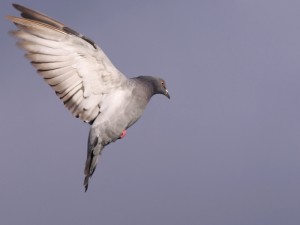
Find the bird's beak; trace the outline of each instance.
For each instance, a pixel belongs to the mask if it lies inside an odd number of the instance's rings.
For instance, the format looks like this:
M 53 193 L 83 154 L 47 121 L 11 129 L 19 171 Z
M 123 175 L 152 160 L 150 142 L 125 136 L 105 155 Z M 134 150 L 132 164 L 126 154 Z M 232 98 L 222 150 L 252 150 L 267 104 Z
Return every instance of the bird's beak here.
M 170 98 L 170 96 L 168 90 L 165 91 L 165 95 L 169 100 Z

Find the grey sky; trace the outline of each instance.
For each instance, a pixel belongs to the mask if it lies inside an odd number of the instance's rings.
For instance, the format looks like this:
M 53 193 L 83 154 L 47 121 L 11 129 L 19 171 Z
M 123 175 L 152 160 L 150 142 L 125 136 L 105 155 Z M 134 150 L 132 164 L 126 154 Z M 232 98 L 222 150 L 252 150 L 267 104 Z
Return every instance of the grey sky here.
M 89 126 L 72 117 L 55 95 L 24 58 L 22 51 L 15 46 L 15 40 L 6 33 L 15 27 L 4 19 L 4 15 L 17 15 L 10 1 L 2 0 L 1 5 L 1 77 L 0 100 L 1 104 L 0 119 L 1 126 L 0 135 L 1 150 L 0 165 L 0 224 L 65 224 L 80 225 L 84 224 L 161 225 L 250 225 L 283 224 L 296 225 L 300 224 L 300 118 L 300 88 L 300 1 L 293 0 L 279 1 L 275 0 L 177 1 L 106 0 L 73 2 L 60 0 L 44 1 L 23 0 L 19 3 L 43 12 L 91 38 L 99 44 L 117 67 L 129 77 L 139 75 L 157 75 L 165 78 L 171 97 L 171 102 L 162 96 L 155 96 L 150 103 L 142 119 L 127 132 L 127 137 L 108 146 L 105 150 L 87 193 L 83 189 L 83 172 Z

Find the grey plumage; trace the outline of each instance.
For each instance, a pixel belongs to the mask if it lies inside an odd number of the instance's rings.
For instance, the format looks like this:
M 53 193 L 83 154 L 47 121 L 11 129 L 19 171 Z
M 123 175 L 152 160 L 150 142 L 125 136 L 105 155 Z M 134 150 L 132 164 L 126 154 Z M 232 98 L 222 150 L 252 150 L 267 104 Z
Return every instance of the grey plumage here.
M 67 109 L 76 117 L 91 124 L 88 141 L 87 149 L 87 157 L 84 171 L 85 177 L 84 181 L 85 191 L 87 190 L 90 177 L 92 176 L 96 168 L 98 159 L 104 147 L 110 143 L 119 139 L 123 131 L 133 125 L 142 115 L 147 104 L 153 95 L 158 94 L 162 94 L 170 98 L 163 79 L 149 76 L 142 76 L 128 79 L 114 66 L 98 45 L 88 38 L 59 22 L 43 14 L 27 8 L 21 5 L 13 4 L 14 7 L 21 12 L 22 18 L 11 16 L 6 17 L 17 26 L 18 30 L 10 32 L 19 39 L 18 45 L 26 51 L 26 56 L 46 82 L 53 88 L 57 95 L 63 102 Z

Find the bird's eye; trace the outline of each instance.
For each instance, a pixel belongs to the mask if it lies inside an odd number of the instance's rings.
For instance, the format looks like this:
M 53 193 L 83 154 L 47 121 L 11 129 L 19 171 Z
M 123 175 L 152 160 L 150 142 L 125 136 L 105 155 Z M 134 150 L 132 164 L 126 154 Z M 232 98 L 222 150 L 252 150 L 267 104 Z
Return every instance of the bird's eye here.
M 165 84 L 164 81 L 161 81 L 162 86 L 166 85 Z

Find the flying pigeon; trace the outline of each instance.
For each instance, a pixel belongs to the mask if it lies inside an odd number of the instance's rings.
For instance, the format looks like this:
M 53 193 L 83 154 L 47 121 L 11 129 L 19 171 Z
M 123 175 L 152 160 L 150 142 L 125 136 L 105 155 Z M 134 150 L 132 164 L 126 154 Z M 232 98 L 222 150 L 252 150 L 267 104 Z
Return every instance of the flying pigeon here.
M 54 90 L 57 96 L 61 99 L 65 106 L 74 116 L 91 125 L 88 139 L 87 152 L 87 157 L 84 172 L 85 177 L 84 182 L 85 192 L 88 189 L 89 181 L 95 170 L 97 165 L 98 159 L 104 147 L 112 142 L 124 137 L 127 129 L 135 123 L 142 115 L 146 106 L 153 95 L 160 94 L 170 97 L 164 80 L 158 77 L 146 76 L 141 76 L 132 78 L 128 78 L 124 75 L 116 68 L 98 45 L 89 38 L 64 25 L 64 24 L 41 13 L 17 4 L 13 4 L 13 7 L 20 11 L 22 18 L 7 15 L 7 19 L 11 21 L 17 26 L 18 30 L 10 32 L 19 39 L 18 45 L 26 51 L 25 55 L 43 78 Z

